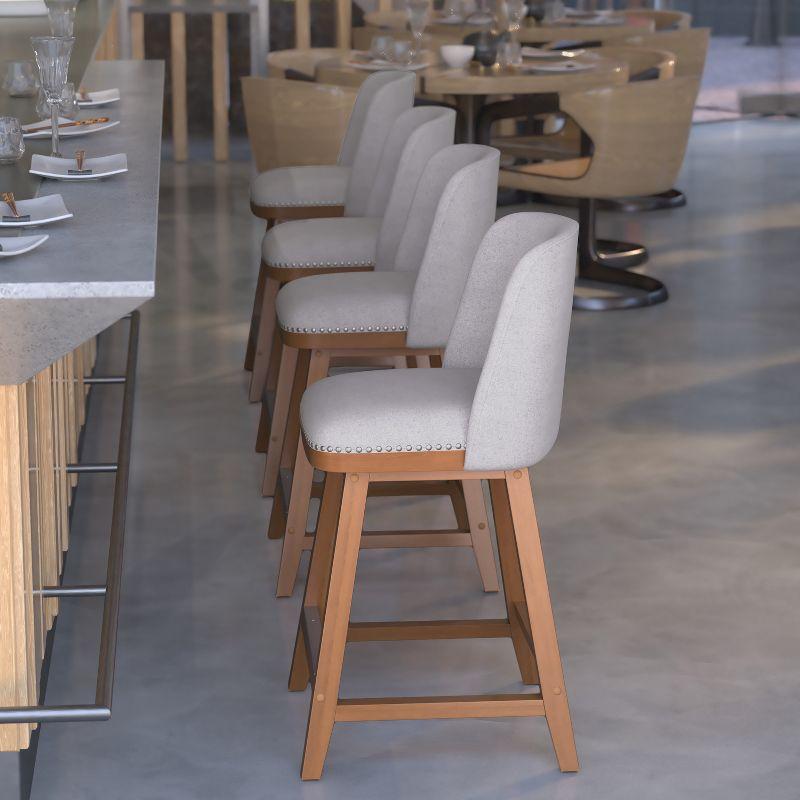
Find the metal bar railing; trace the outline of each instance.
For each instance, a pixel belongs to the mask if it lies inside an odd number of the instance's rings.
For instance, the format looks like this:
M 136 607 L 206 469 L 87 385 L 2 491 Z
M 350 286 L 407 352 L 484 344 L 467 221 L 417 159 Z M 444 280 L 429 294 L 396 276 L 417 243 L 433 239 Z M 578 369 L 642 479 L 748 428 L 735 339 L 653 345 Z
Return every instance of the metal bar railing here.
M 130 316 L 130 326 L 119 441 L 117 460 L 106 582 L 104 586 L 77 586 L 45 587 L 39 591 L 42 596 L 55 597 L 77 597 L 104 596 L 104 601 L 95 697 L 95 703 L 86 705 L 44 705 L 0 708 L 0 724 L 89 721 L 104 721 L 111 717 L 112 707 L 124 545 L 126 512 L 130 464 L 133 412 L 140 317 L 135 310 Z M 72 470 L 95 472 L 104 470 Z

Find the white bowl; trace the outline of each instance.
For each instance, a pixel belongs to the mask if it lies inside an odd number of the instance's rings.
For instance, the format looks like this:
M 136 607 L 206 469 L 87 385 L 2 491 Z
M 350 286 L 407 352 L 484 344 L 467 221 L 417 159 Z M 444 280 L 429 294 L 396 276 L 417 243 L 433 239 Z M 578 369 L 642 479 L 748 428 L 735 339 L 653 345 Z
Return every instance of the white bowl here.
M 447 65 L 452 68 L 461 68 L 465 66 L 470 62 L 474 55 L 475 49 L 473 45 L 465 45 L 442 45 L 440 49 L 442 58 Z

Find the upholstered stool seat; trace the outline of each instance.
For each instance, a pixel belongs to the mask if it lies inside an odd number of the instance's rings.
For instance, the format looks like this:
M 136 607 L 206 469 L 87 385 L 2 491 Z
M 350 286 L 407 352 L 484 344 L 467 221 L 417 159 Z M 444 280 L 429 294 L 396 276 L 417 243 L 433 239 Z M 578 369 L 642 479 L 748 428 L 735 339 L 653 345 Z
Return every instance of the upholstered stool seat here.
M 350 218 L 319 219 L 283 223 L 267 232 L 262 243 L 262 259 L 267 267 L 288 269 L 336 267 L 368 267 L 374 265 L 381 218 L 354 217 Z
M 279 293 L 276 303 L 278 322 L 282 330 L 291 333 L 354 333 L 407 331 L 409 314 L 416 278 L 416 272 L 385 271 L 368 273 L 338 273 L 312 276 L 289 284 Z
M 348 181 L 351 170 L 350 166 L 336 165 L 311 165 L 307 166 L 285 167 L 272 169 L 257 175 L 251 181 L 250 195 L 251 203 L 255 206 L 281 208 L 313 206 L 344 206 Z
M 480 373 L 480 368 L 389 370 L 381 373 L 379 380 L 372 372 L 356 372 L 337 375 L 312 385 L 304 394 L 300 409 L 301 423 L 306 445 L 315 451 L 343 453 L 387 453 L 463 451 L 466 447 L 467 427 Z

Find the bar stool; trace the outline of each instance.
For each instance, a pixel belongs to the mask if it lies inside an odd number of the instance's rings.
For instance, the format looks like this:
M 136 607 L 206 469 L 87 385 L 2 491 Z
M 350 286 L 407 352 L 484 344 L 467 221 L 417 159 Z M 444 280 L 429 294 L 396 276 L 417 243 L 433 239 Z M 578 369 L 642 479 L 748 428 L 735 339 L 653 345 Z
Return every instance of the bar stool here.
M 378 720 L 545 716 L 561 771 L 579 769 L 528 470 L 548 453 L 555 441 L 559 425 L 572 297 L 578 229 L 576 222 L 553 214 L 519 213 L 500 219 L 487 233 L 476 256 L 445 353 L 443 369 L 346 373 L 319 381 L 307 390 L 300 404 L 304 452 L 311 466 L 327 472 L 322 503 L 326 513 L 317 529 L 288 687 L 299 692 L 312 682 L 311 706 L 301 773 L 303 780 L 320 779 L 334 723 Z M 489 481 L 507 613 L 502 619 L 350 623 L 350 610 L 368 489 L 375 482 L 441 480 Z M 339 698 L 339 688 L 346 642 L 505 637 L 512 639 L 523 683 L 540 687 L 537 693 L 434 697 Z
M 364 251 L 363 259 L 389 267 L 393 264 L 397 245 L 404 228 L 419 179 L 432 155 L 453 142 L 456 113 L 448 108 L 422 107 L 407 110 L 399 116 L 385 144 L 379 169 L 374 182 L 371 200 L 372 207 L 381 212 L 380 219 L 348 218 L 287 223 L 269 232 L 264 240 L 263 261 L 268 278 L 275 286 L 284 285 L 304 276 L 312 276 L 331 271 L 328 266 L 320 268 L 321 263 L 337 263 L 343 254 L 360 246 Z M 281 361 L 275 398 L 275 407 L 270 427 L 262 496 L 274 496 L 285 423 L 284 409 L 289 401 L 295 363 Z M 260 433 L 263 439 L 267 428 L 268 406 L 263 400 Z M 348 270 L 362 272 L 373 267 L 353 266 L 351 261 Z M 286 354 L 291 359 L 296 352 Z M 292 467 L 291 459 L 285 466 Z
M 367 355 L 426 358 L 440 358 L 449 336 L 473 258 L 495 215 L 499 151 L 480 145 L 453 145 L 437 152 L 425 165 L 399 240 L 376 265 L 376 272 L 314 276 L 297 281 L 280 290 L 276 305 L 283 347 L 277 397 L 286 397 L 293 378 L 288 371 L 298 360 L 298 350 L 310 353 L 305 387 L 327 376 L 331 358 Z M 306 525 L 311 497 L 313 470 L 305 457 L 299 434 L 299 408 L 293 425 L 283 423 L 292 410 L 276 403 L 273 431 L 286 427 L 282 454 L 294 456 L 293 480 L 277 588 L 278 597 L 291 595 L 303 550 L 307 542 Z M 469 517 L 469 535 L 454 543 L 473 547 L 486 591 L 497 591 L 496 572 L 480 490 L 472 483 L 462 484 Z M 399 226 L 391 222 L 382 229 L 381 246 Z M 419 544 L 434 544 L 437 533 L 429 532 Z M 268 455 L 268 464 L 276 464 L 275 446 Z
M 415 84 L 413 76 L 405 72 L 389 71 L 374 74 L 364 81 L 358 93 L 336 165 L 281 167 L 269 170 L 256 176 L 251 183 L 251 208 L 254 214 L 266 220 L 268 231 L 276 222 L 324 217 L 364 217 L 376 215 L 369 201 L 385 140 L 399 114 L 413 106 Z M 260 266 L 244 368 L 254 370 L 260 354 L 264 361 L 258 374 L 254 374 L 250 394 L 251 402 L 257 402 L 263 389 L 269 352 L 272 325 L 272 310 L 277 286 L 268 280 L 262 262 Z M 260 325 L 260 319 L 265 319 L 266 327 Z

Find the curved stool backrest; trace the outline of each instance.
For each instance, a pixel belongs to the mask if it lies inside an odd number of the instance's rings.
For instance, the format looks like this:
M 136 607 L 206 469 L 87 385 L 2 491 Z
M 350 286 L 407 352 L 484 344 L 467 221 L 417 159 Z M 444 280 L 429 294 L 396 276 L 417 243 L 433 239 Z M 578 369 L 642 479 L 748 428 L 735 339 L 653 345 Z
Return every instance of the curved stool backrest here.
M 478 145 L 461 144 L 443 148 L 430 159 L 419 182 L 398 249 L 394 267 L 397 271 L 418 271 L 411 303 L 406 341 L 409 347 L 441 347 L 448 339 L 473 260 L 483 237 L 495 218 L 497 186 L 500 152 L 494 148 Z
M 385 143 L 398 117 L 413 106 L 415 77 L 407 72 L 389 71 L 373 74 L 361 85 L 339 154 L 339 164 L 352 165 L 345 198 L 345 216 L 370 216 L 369 201 L 372 187 L 377 175 Z
M 675 70 L 675 77 L 699 77 L 703 75 L 709 43 L 710 28 L 691 28 L 687 29 L 662 31 L 629 37 L 619 41 L 627 45 L 662 49 L 673 53 L 676 59 Z
M 430 106 L 408 109 L 398 117 L 386 141 L 369 198 L 368 216 L 383 217 L 378 238 L 375 265 L 376 270 L 393 269 L 397 250 L 420 178 L 432 156 L 453 142 L 456 114 L 452 109 Z
M 465 468 L 469 470 L 522 469 L 539 462 L 553 446 L 559 428 L 576 261 L 578 223 L 568 218 L 553 214 L 528 212 L 510 215 L 496 222 L 484 237 L 474 261 L 444 356 L 444 367 L 482 367 L 468 425 Z

